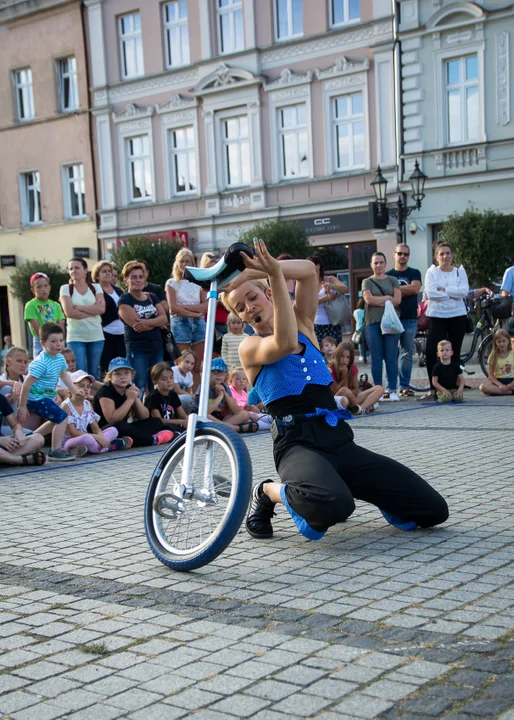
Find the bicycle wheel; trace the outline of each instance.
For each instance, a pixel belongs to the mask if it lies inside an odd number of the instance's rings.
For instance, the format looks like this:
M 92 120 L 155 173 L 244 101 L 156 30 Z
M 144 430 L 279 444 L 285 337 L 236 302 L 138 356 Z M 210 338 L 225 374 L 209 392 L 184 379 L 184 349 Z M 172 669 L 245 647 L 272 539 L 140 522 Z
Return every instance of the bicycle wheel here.
M 478 352 L 478 357 L 479 361 L 482 371 L 487 378 L 489 371 L 488 368 L 488 359 L 493 347 L 493 335 L 492 333 L 485 337 L 480 346 Z
M 251 461 L 246 445 L 233 429 L 213 423 L 198 423 L 195 436 L 190 484 L 193 488 L 192 497 L 182 499 L 177 497 L 175 485 L 180 485 L 186 440 L 186 432 L 177 438 L 158 462 L 149 484 L 145 505 L 145 530 L 151 549 L 160 562 L 178 571 L 190 571 L 209 563 L 225 550 L 236 534 L 245 516 L 249 504 L 252 481 Z

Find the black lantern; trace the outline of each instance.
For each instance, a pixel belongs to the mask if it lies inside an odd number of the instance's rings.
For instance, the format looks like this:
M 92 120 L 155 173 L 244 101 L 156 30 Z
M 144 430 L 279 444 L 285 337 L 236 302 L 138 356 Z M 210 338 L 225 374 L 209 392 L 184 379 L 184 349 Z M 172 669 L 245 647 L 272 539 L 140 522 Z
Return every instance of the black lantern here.
M 377 170 L 377 174 L 371 185 L 374 191 L 379 211 L 380 212 L 385 206 L 387 198 L 387 186 L 388 182 L 382 174 L 380 166 L 378 166 Z
M 425 196 L 424 187 L 427 176 L 420 170 L 418 161 L 416 159 L 415 164 L 415 168 L 409 179 L 412 189 L 412 197 L 418 210 L 421 206 L 421 203 Z
M 405 226 L 405 222 L 413 210 L 419 210 L 425 195 L 424 188 L 427 177 L 420 169 L 418 161 L 416 159 L 414 170 L 409 179 L 412 189 L 412 197 L 415 204 L 409 207 L 405 201 L 405 194 L 400 191 L 395 206 L 387 208 L 387 186 L 388 182 L 382 174 L 380 166 L 377 169 L 377 175 L 371 184 L 375 194 L 376 213 L 378 217 L 384 218 L 387 224 L 390 217 L 397 219 L 397 225 L 396 234 L 398 243 L 404 243 Z

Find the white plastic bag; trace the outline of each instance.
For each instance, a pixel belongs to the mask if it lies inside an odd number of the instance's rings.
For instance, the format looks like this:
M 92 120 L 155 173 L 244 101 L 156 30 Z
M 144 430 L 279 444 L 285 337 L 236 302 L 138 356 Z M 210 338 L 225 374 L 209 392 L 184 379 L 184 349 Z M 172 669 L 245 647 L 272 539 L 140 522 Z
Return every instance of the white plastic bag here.
M 400 334 L 404 332 L 404 328 L 392 303 L 390 300 L 386 300 L 384 307 L 384 311 L 381 322 L 381 330 L 382 334 Z

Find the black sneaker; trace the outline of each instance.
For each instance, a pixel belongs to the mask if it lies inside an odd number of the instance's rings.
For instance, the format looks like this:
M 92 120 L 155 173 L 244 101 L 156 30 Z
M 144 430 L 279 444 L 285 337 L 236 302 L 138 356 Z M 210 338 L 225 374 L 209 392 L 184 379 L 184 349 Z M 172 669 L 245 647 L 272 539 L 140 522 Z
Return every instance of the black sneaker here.
M 248 533 L 253 537 L 259 539 L 270 539 L 273 535 L 273 530 L 271 520 L 275 513 L 274 512 L 275 505 L 263 491 L 263 484 L 273 482 L 272 480 L 266 480 L 255 486 L 252 491 L 250 507 L 246 522 L 246 528 Z

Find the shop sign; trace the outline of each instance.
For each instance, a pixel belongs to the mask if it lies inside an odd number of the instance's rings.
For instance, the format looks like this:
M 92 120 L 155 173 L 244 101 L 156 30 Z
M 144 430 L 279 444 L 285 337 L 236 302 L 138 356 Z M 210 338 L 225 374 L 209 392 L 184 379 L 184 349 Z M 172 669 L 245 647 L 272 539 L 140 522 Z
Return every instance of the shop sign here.
M 0 256 L 0 267 L 16 267 L 16 256 L 14 255 L 4 255 Z
M 73 248 L 73 256 L 77 258 L 90 258 L 90 248 L 86 247 L 79 247 L 77 248 Z
M 298 224 L 302 226 L 308 236 L 356 231 L 371 228 L 370 219 L 368 210 L 364 210 L 342 214 L 327 214 L 298 220 Z

